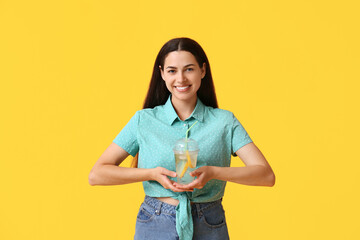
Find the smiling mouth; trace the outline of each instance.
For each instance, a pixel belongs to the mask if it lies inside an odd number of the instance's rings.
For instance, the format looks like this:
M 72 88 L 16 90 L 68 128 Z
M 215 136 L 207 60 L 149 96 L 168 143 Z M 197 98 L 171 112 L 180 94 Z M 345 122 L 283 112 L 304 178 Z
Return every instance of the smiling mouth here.
M 189 90 L 192 85 L 190 85 L 182 87 L 176 86 L 175 87 L 178 92 L 183 92 L 184 93 L 188 91 L 189 91 Z
M 174 87 L 180 90 L 183 90 L 188 88 L 192 85 L 188 85 L 188 86 L 181 87 L 177 86 Z

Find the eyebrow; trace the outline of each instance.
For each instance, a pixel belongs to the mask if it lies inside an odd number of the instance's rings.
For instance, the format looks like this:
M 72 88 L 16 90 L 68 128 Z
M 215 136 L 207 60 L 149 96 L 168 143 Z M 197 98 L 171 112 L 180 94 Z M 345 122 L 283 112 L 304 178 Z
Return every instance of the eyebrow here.
M 189 65 L 185 65 L 184 68 L 191 66 L 195 66 L 195 64 L 187 64 Z M 173 66 L 169 66 L 165 69 L 170 68 L 175 68 L 175 69 L 177 68 Z

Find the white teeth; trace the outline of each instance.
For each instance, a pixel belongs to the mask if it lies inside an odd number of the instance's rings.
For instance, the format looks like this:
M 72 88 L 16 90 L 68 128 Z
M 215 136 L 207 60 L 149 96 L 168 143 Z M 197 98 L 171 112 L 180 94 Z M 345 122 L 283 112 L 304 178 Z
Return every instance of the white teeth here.
M 182 87 L 175 87 L 181 90 L 185 89 L 191 86 L 189 85 L 190 86 Z

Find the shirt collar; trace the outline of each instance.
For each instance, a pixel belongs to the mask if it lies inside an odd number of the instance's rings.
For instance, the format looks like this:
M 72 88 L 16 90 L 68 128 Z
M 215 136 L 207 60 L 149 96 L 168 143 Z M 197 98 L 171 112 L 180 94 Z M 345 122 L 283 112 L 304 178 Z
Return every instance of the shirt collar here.
M 167 101 L 164 105 L 164 111 L 167 118 L 169 124 L 172 125 L 175 120 L 178 119 L 180 120 L 172 104 L 171 99 L 172 95 L 170 92 L 170 94 Z M 203 104 L 199 98 L 198 96 L 197 98 L 197 102 L 194 110 L 192 113 L 186 120 L 191 118 L 192 117 L 201 122 L 203 122 L 204 116 L 205 105 Z

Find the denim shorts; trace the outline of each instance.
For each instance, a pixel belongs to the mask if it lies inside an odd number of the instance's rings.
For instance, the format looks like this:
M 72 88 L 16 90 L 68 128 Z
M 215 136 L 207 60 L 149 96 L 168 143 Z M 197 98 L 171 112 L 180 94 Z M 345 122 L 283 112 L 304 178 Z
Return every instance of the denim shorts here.
M 165 203 L 155 198 L 146 195 L 144 201 L 141 205 L 137 216 L 135 234 L 134 239 L 137 240 L 180 240 L 176 230 L 176 206 Z M 194 227 L 194 231 L 193 240 L 224 240 L 229 239 L 228 231 L 226 223 L 225 214 L 222 204 L 222 199 L 216 200 L 218 201 L 203 203 L 193 203 L 191 206 L 192 215 Z

